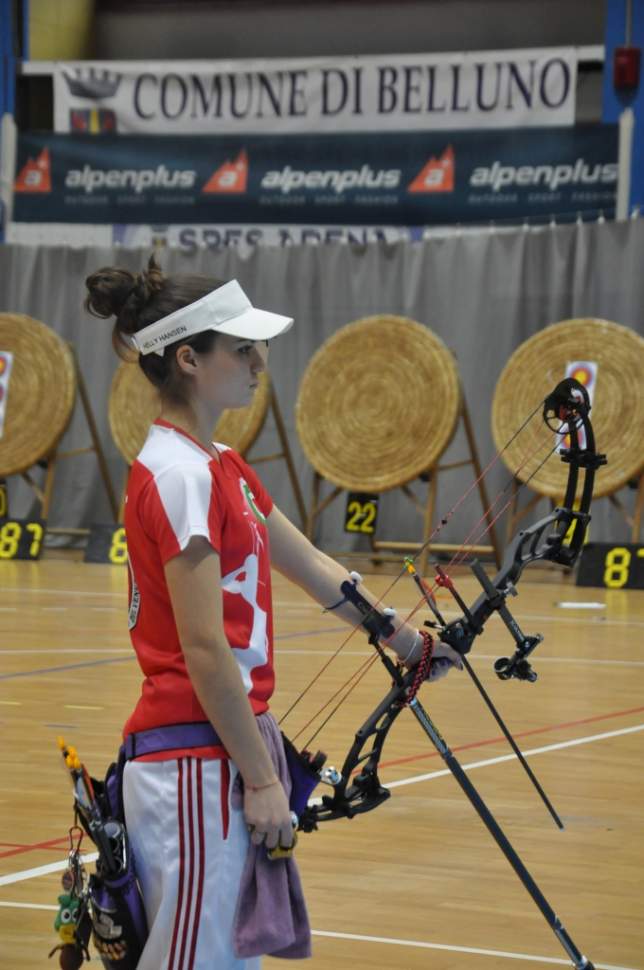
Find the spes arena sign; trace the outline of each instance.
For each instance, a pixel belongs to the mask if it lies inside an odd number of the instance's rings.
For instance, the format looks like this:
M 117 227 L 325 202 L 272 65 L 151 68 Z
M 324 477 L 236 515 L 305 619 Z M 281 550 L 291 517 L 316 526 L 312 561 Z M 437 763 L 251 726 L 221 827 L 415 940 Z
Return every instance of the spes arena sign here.
M 617 126 L 593 125 L 584 127 L 460 132 L 267 136 L 257 135 L 241 137 L 87 136 L 25 134 L 20 137 L 15 185 L 14 218 L 16 222 L 99 223 L 132 225 L 185 224 L 293 224 L 357 226 L 424 226 L 558 216 L 573 219 L 582 213 L 613 215 L 617 177 Z
M 540 48 L 535 49 L 435 54 L 417 54 L 327 58 L 166 62 L 58 62 L 54 73 L 55 127 L 57 132 L 195 134 L 399 131 L 445 130 L 574 124 L 577 62 L 574 48 Z

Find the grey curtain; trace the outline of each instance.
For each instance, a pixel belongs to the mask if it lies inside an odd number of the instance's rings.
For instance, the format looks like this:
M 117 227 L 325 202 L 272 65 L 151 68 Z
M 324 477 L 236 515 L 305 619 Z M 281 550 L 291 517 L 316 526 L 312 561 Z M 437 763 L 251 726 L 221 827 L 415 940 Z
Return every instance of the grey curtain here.
M 413 244 L 275 248 L 259 248 L 243 255 L 235 251 L 163 252 L 161 261 L 168 272 L 200 272 L 224 279 L 236 277 L 258 305 L 295 316 L 296 325 L 287 337 L 275 342 L 270 364 L 304 493 L 308 503 L 312 473 L 296 439 L 293 413 L 299 381 L 311 354 L 339 327 L 366 314 L 393 313 L 409 316 L 427 325 L 455 351 L 482 460 L 494 453 L 490 430 L 490 409 L 496 381 L 508 357 L 518 345 L 546 325 L 570 317 L 595 316 L 613 320 L 644 334 L 644 220 L 628 222 L 454 234 Z M 76 346 L 114 482 L 120 492 L 126 469 L 112 441 L 106 416 L 110 382 L 117 362 L 110 343 L 110 323 L 89 317 L 82 308 L 85 276 L 100 266 L 116 264 L 138 271 L 147 260 L 148 252 L 122 249 L 0 246 L 0 311 L 25 313 L 43 321 Z M 109 509 L 93 455 L 60 463 L 49 525 L 82 526 L 110 520 Z M 382 497 L 378 537 L 417 540 L 423 526 L 416 510 L 398 490 Z M 325 548 L 350 549 L 361 542 L 343 532 L 344 503 L 341 497 L 322 516 L 316 540 Z M 283 462 L 260 464 L 259 472 L 280 507 L 297 523 L 297 512 Z M 594 505 L 594 539 L 627 539 L 629 530 L 605 499 Z M 471 481 L 470 469 L 443 474 L 437 510 L 445 510 Z M 442 534 L 444 541 L 460 542 L 481 513 L 475 496 Z M 30 490 L 17 478 L 8 486 L 12 515 L 26 516 L 34 504 Z M 89 436 L 79 404 L 61 447 L 76 448 L 89 443 Z M 269 419 L 249 457 L 279 450 L 274 423 Z M 508 472 L 496 467 L 488 485 L 491 496 L 506 483 Z M 451 445 L 446 460 L 465 457 L 464 441 L 460 433 Z M 417 495 L 424 496 L 424 485 L 417 483 Z M 633 494 L 623 496 L 632 505 Z

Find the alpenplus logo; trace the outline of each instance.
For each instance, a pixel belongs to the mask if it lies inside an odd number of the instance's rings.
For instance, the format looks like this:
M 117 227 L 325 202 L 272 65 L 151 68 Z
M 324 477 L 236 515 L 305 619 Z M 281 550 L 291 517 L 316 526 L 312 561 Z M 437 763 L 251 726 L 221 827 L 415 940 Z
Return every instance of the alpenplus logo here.
M 432 156 L 425 164 L 409 185 L 407 191 L 411 193 L 431 193 L 454 192 L 455 161 L 454 152 L 451 145 L 449 145 L 439 157 Z
M 20 193 L 51 193 L 51 163 L 49 149 L 44 147 L 36 159 L 30 158 L 26 162 L 17 177 L 14 184 L 14 191 Z
M 583 186 L 611 185 L 617 182 L 617 163 L 589 163 L 580 157 L 573 163 L 511 166 L 502 164 L 498 159 L 491 166 L 475 168 L 469 179 L 470 186 L 474 188 L 486 188 L 496 192 L 506 189 L 520 187 L 535 187 L 542 186 L 552 192 L 565 185 Z
M 170 169 L 162 163 L 153 169 L 97 169 L 87 164 L 81 169 L 69 169 L 65 177 L 65 188 L 80 190 L 89 195 L 96 191 L 117 190 L 131 190 L 138 195 L 149 189 L 162 190 L 190 189 L 194 187 L 197 173 L 193 170 L 183 169 Z
M 310 170 L 294 169 L 287 165 L 280 170 L 269 170 L 261 180 L 261 188 L 265 190 L 275 190 L 287 195 L 294 191 L 329 191 L 339 195 L 351 190 L 377 190 L 398 188 L 402 174 L 400 169 L 373 169 L 366 164 L 359 168 L 343 169 Z
M 205 194 L 243 194 L 247 191 L 248 169 L 248 157 L 246 151 L 242 149 L 233 162 L 227 159 L 220 167 L 215 170 L 201 190 Z

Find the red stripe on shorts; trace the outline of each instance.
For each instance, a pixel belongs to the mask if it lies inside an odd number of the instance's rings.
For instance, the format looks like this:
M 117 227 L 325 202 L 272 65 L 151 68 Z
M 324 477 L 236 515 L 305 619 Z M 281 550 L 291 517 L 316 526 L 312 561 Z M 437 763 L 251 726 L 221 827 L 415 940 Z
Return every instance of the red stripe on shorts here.
M 187 970 L 193 970 L 199 930 L 199 925 L 204 883 L 205 841 L 203 806 L 202 771 L 202 759 L 196 759 L 196 787 L 197 809 L 198 853 L 197 892 L 192 933 L 192 941 L 190 949 L 189 961 Z
M 188 860 L 188 884 L 187 900 L 185 906 L 178 970 L 183 970 L 187 945 L 193 894 L 195 857 L 195 847 L 196 835 L 194 821 L 193 790 L 192 770 L 195 759 L 187 758 L 187 788 L 188 802 L 187 806 L 188 840 L 189 851 Z
M 178 822 L 179 844 L 179 859 L 180 865 L 178 894 L 171 948 L 168 964 L 169 970 L 174 970 L 174 962 L 180 921 L 182 908 L 185 872 L 185 851 L 183 817 L 183 759 L 179 759 L 177 763 L 178 765 Z

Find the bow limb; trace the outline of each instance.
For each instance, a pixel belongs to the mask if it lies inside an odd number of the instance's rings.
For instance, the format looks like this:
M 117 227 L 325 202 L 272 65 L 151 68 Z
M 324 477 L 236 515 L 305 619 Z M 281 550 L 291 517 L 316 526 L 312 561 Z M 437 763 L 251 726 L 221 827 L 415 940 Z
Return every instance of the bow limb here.
M 412 670 L 405 673 L 377 646 L 377 650 L 393 681 L 391 689 L 355 734 L 353 742 L 346 756 L 340 774 L 330 769 L 328 780 L 333 786 L 333 795 L 323 795 L 319 804 L 310 804 L 300 819 L 300 826 L 305 832 L 317 828 L 317 823 L 340 818 L 350 818 L 369 811 L 377 807 L 390 797 L 390 791 L 381 785 L 378 775 L 378 767 L 385 741 L 396 719 L 407 703 L 408 692 L 412 685 L 416 673 Z M 321 776 L 324 781 L 324 771 Z

